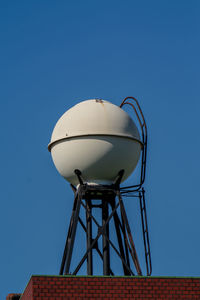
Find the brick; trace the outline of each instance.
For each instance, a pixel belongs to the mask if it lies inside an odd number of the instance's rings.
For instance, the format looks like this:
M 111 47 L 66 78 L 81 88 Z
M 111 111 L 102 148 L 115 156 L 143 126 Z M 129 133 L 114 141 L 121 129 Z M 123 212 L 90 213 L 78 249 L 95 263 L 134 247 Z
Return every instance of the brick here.
M 80 300 L 83 299 L 114 299 L 151 300 L 200 300 L 200 278 L 179 278 L 149 277 L 90 277 L 84 276 L 80 277 L 70 276 L 62 277 L 64 276 L 32 276 L 20 300 L 50 300 L 57 299 L 55 300 L 76 299 Z M 9 294 L 6 300 L 13 300 L 11 294 Z

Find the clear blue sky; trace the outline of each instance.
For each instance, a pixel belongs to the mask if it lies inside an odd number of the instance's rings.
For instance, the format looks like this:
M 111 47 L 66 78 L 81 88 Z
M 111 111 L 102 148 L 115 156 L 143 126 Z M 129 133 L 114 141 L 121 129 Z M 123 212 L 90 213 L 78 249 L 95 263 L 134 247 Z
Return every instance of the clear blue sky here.
M 196 0 L 186 1 L 113 1 L 46 1 L 10 1 L 0 1 L 0 128 L 1 147 L 0 232 L 1 241 L 0 254 L 0 298 L 4 299 L 9 292 L 22 292 L 32 274 L 58 274 L 67 229 L 72 206 L 72 194 L 68 185 L 59 175 L 54 167 L 47 147 L 55 122 L 68 108 L 82 100 L 98 97 L 119 104 L 124 97 L 131 95 L 138 98 L 145 114 L 149 135 L 149 145 L 146 187 L 148 215 L 153 265 L 153 275 L 200 276 L 200 223 L 199 178 L 200 160 L 199 117 L 200 109 L 199 88 L 200 46 L 199 29 L 200 2 Z M 133 200 L 125 201 L 129 212 L 133 211 Z M 138 230 L 132 222 L 133 232 Z

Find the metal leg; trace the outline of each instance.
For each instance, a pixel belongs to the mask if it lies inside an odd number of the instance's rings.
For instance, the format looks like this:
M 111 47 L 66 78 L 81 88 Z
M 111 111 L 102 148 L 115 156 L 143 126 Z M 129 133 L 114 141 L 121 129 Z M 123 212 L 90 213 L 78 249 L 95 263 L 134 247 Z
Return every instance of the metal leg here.
M 106 237 L 109 239 L 109 224 L 108 222 L 104 229 L 102 234 L 102 238 L 103 256 L 103 275 L 110 275 L 110 254 L 109 243 Z M 103 199 L 102 202 L 102 226 L 104 226 L 108 218 L 108 203 L 107 199 Z
M 120 206 L 121 213 L 125 226 L 127 232 L 130 245 L 130 251 L 133 261 L 135 265 L 136 270 L 139 276 L 143 275 L 142 274 L 141 268 L 139 262 L 137 254 L 133 240 L 130 228 L 128 221 L 128 220 L 125 209 L 123 203 L 120 193 L 118 193 L 118 195 Z
M 64 267 L 65 269 L 65 274 L 68 274 L 70 266 L 72 253 L 73 249 L 76 231 L 79 215 L 81 200 L 81 193 L 80 188 L 79 188 L 75 195 L 75 197 L 73 209 L 69 228 L 65 246 L 63 257 L 60 270 L 60 275 L 63 275 Z
M 126 258 L 125 257 L 124 249 L 123 244 L 122 237 L 120 229 L 120 220 L 118 215 L 116 211 L 113 217 L 114 219 L 115 228 L 118 242 L 118 243 L 121 256 L 123 258 L 122 263 L 123 268 L 124 272 L 124 275 L 128 276 L 132 275 L 131 274 L 126 265 L 128 265 L 128 266 L 130 270 L 130 265 Z M 110 201 L 112 209 L 115 207 L 115 199 L 113 199 Z M 126 264 L 124 262 L 125 260 Z
M 126 257 L 126 261 L 129 268 L 130 268 L 130 264 L 129 253 L 129 249 L 127 236 L 125 228 L 124 220 L 123 219 L 121 214 L 122 229 L 122 231 L 124 239 L 125 251 Z
M 78 221 L 80 208 L 82 196 L 81 193 L 81 188 L 78 189 L 77 198 L 77 205 L 74 216 L 74 221 L 72 227 L 72 228 L 69 239 L 68 240 L 68 250 L 66 258 L 65 275 L 68 274 L 69 274 L 69 270 L 71 261 L 72 254 L 74 243 L 75 237 Z
M 65 245 L 64 251 L 61 264 L 59 275 L 63 275 L 66 259 L 67 254 L 68 250 L 68 243 L 71 233 L 73 225 L 75 212 L 77 208 L 77 203 L 78 197 L 77 197 L 78 195 L 76 190 L 74 197 L 74 202 L 73 206 L 72 213 L 70 221 L 70 226 L 69 224 L 68 232 Z
M 87 275 L 93 275 L 93 260 L 92 251 L 93 249 L 91 248 L 92 240 L 92 227 L 91 210 L 92 210 L 91 205 L 91 201 L 90 199 L 86 199 L 86 224 L 87 232 L 86 230 L 87 242 L 87 250 L 90 249 L 89 253 L 88 251 L 87 262 Z

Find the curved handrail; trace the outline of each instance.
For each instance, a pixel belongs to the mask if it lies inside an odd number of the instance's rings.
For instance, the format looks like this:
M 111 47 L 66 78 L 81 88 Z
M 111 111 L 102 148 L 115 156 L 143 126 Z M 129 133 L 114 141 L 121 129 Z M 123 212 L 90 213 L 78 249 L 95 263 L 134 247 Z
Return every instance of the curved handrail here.
M 121 108 L 125 105 L 130 105 L 133 109 L 140 125 L 141 134 L 142 138 L 143 147 L 142 148 L 141 170 L 140 177 L 140 183 L 135 185 L 128 186 L 120 188 L 120 189 L 128 192 L 128 189 L 133 188 L 137 190 L 139 190 L 144 182 L 145 180 L 146 171 L 146 167 L 147 147 L 147 127 L 145 119 L 141 108 L 138 101 L 135 97 L 129 96 L 124 99 L 120 105 L 120 109 Z

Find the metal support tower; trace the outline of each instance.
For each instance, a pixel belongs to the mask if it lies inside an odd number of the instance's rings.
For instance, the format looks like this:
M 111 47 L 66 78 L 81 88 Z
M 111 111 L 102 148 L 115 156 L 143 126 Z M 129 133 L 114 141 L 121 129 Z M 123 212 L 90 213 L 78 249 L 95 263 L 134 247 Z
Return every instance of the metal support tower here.
M 80 170 L 75 171 L 79 179 L 80 184 L 78 188 L 75 192 L 74 203 L 67 238 L 60 270 L 60 275 L 67 274 L 71 274 L 76 275 L 85 261 L 87 260 L 87 275 L 93 275 L 93 251 L 97 251 L 103 262 L 103 275 L 114 275 L 114 274 L 110 265 L 110 248 L 112 247 L 121 261 L 124 273 L 124 275 L 142 275 L 142 273 L 129 224 L 119 187 L 120 182 L 123 175 L 123 171 L 120 171 L 116 180 L 115 184 L 109 186 L 101 185 L 94 186 L 83 183 Z M 77 264 L 74 270 L 70 273 L 70 267 L 78 222 L 82 227 L 86 234 L 87 247 L 85 253 L 82 258 Z M 112 218 L 113 220 L 117 238 L 118 245 L 114 245 L 109 236 L 109 225 Z M 102 222 L 100 225 L 93 215 L 92 210 L 97 207 L 101 209 L 102 217 Z M 86 215 L 86 220 L 85 225 L 79 214 L 81 206 L 85 209 Z M 98 227 L 97 235 L 93 239 L 92 231 L 93 223 Z M 134 264 L 136 272 L 131 269 L 130 264 L 130 255 Z M 102 238 L 102 252 L 98 246 L 98 241 L 101 236 Z M 101 204 L 96 204 L 96 200 L 101 200 Z M 144 234 L 148 235 L 148 231 L 144 230 Z M 118 207 L 120 211 L 120 216 L 117 211 Z M 144 213 L 144 203 L 142 208 Z M 147 263 L 148 261 L 148 255 L 147 257 Z

